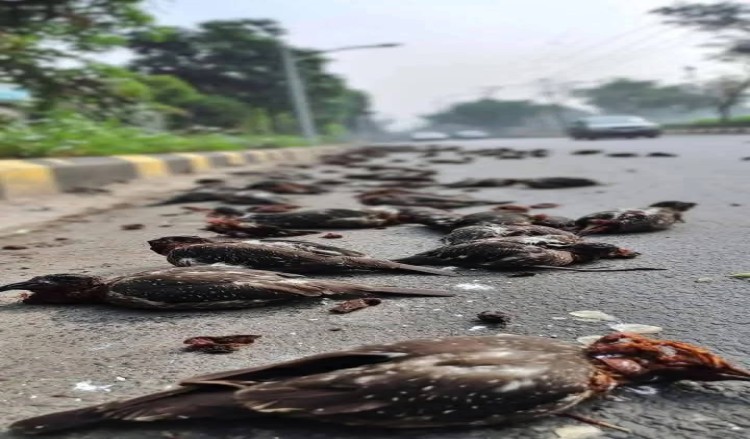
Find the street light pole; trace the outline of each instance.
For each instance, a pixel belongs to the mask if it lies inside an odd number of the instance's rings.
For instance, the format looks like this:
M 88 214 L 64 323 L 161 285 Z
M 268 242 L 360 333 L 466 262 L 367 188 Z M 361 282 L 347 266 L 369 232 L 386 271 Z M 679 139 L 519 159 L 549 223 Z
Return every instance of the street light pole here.
M 283 41 L 279 40 L 279 44 L 281 55 L 284 73 L 297 120 L 303 135 L 309 144 L 313 145 L 318 142 L 318 134 L 315 126 L 313 114 L 307 96 L 306 88 L 299 70 L 298 61 L 305 58 L 296 58 L 291 51 L 288 45 Z M 369 45 L 349 46 L 326 50 L 319 51 L 314 54 L 317 54 L 352 50 L 382 48 L 391 48 L 400 46 L 400 43 L 384 43 Z
M 292 54 L 289 48 L 284 42 L 280 42 L 280 47 L 283 67 L 289 89 L 290 97 L 292 101 L 297 120 L 303 135 L 309 144 L 313 145 L 317 143 L 318 137 L 313 118 L 310 108 L 305 87 L 300 74 L 297 63 Z

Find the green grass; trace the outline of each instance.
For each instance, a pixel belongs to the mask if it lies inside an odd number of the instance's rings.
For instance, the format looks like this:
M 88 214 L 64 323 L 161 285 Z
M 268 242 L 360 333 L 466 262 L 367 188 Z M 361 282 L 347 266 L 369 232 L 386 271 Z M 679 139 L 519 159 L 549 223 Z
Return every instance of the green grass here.
M 295 136 L 265 136 L 231 135 L 218 133 L 186 135 L 164 132 L 150 132 L 114 121 L 104 122 L 93 121 L 76 115 L 67 114 L 56 116 L 30 124 L 17 123 L 0 127 L 0 158 L 68 157 L 181 152 L 242 150 L 250 148 L 298 146 L 306 144 L 302 138 Z
M 699 128 L 722 127 L 750 127 L 750 116 L 738 116 L 726 122 L 722 122 L 718 119 L 700 119 L 689 123 L 675 124 L 669 125 L 669 127 L 678 128 Z

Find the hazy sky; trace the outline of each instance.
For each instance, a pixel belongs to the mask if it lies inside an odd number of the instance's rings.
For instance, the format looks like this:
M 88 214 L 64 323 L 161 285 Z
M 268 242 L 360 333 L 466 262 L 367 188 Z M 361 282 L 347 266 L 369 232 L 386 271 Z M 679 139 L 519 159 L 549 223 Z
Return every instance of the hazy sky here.
M 697 78 L 705 79 L 727 68 L 704 60 L 707 49 L 698 47 L 706 38 L 695 32 L 661 25 L 658 17 L 647 14 L 650 9 L 671 3 L 667 0 L 151 0 L 151 8 L 161 23 L 185 26 L 211 19 L 247 18 L 273 18 L 288 29 L 290 42 L 299 46 L 322 49 L 351 45 L 388 42 L 403 43 L 403 47 L 332 54 L 330 69 L 347 78 L 350 84 L 371 93 L 379 116 L 397 118 L 402 125 L 451 102 L 478 97 L 489 87 L 498 87 L 493 96 L 500 99 L 529 98 L 541 99 L 538 80 L 546 76 L 564 84 L 576 81 L 588 82 L 619 76 L 626 76 L 675 82 L 685 79 L 685 66 L 695 66 Z

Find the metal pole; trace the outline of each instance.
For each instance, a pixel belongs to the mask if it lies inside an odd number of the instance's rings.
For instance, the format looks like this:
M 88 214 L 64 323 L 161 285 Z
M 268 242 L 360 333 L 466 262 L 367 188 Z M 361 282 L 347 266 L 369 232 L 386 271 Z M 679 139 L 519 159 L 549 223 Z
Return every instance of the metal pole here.
M 305 87 L 300 74 L 296 61 L 288 47 L 283 41 L 279 42 L 282 59 L 283 68 L 297 120 L 303 135 L 309 144 L 316 144 L 318 141 L 318 137 L 312 114 L 307 97 Z

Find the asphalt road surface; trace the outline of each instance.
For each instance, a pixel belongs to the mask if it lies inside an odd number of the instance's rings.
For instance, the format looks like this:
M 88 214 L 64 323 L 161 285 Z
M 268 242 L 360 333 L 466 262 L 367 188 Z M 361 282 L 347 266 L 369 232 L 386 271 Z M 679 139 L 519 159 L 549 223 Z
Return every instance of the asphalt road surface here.
M 662 200 L 692 201 L 700 204 L 686 215 L 686 222 L 664 232 L 596 238 L 642 251 L 640 258 L 605 262 L 610 267 L 648 266 L 665 267 L 668 271 L 605 273 L 542 272 L 535 277 L 511 278 L 502 273 L 472 272 L 462 279 L 415 275 L 359 274 L 356 280 L 376 284 L 449 288 L 457 297 L 386 300 L 381 305 L 346 315 L 328 314 L 331 303 L 216 312 L 144 312 L 99 306 L 28 306 L 17 303 L 18 293 L 5 293 L 0 299 L 0 381 L 3 425 L 20 418 L 163 390 L 178 379 L 204 373 L 253 366 L 357 345 L 420 337 L 475 334 L 488 335 L 499 331 L 475 321 L 477 312 L 499 309 L 515 316 L 506 332 L 555 337 L 564 340 L 609 332 L 605 322 L 586 323 L 570 318 L 571 310 L 601 310 L 626 322 L 662 326 L 661 336 L 705 345 L 738 363 L 750 367 L 749 281 L 729 278 L 730 273 L 750 271 L 747 247 L 750 234 L 750 161 L 739 160 L 750 155 L 748 136 L 668 136 L 660 139 L 575 142 L 563 139 L 499 139 L 461 142 L 467 148 L 502 146 L 552 149 L 551 157 L 520 160 L 479 159 L 470 165 L 436 165 L 444 182 L 470 177 L 584 176 L 602 181 L 604 186 L 577 189 L 545 190 L 506 188 L 481 190 L 473 196 L 526 203 L 555 202 L 562 207 L 543 211 L 572 217 L 608 208 L 643 206 Z M 154 198 L 143 198 L 140 205 L 52 222 L 33 232 L 3 238 L 2 245 L 27 245 L 29 250 L 0 250 L 0 283 L 14 282 L 36 275 L 58 272 L 94 273 L 112 275 L 167 265 L 164 258 L 146 249 L 145 240 L 165 235 L 201 233 L 202 215 L 173 206 L 143 207 Z M 578 413 L 631 429 L 631 434 L 605 429 L 599 437 L 680 438 L 750 438 L 750 387 L 745 383 L 683 384 L 620 390 L 574 409 Z M 578 422 L 554 417 L 518 425 L 488 429 L 395 432 L 322 426 L 303 422 L 158 424 L 129 429 L 99 429 L 66 434 L 65 438 L 252 438 L 256 439 L 381 438 L 555 438 L 555 429 Z M 381 230 L 341 231 L 345 238 L 333 241 L 310 235 L 310 240 L 357 249 L 382 257 L 400 257 L 437 246 L 439 235 L 419 226 L 402 226 Z M 262 334 L 257 344 L 229 355 L 210 355 L 181 352 L 181 341 L 195 335 Z M 342 187 L 329 195 L 296 197 L 301 204 L 312 206 L 357 206 L 352 196 L 357 187 Z M 612 152 L 674 152 L 677 158 L 570 156 L 571 149 L 596 148 Z M 121 224 L 144 223 L 142 230 L 121 231 Z M 404 154 L 387 157 L 410 159 L 416 156 Z

